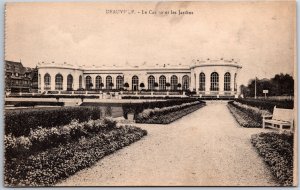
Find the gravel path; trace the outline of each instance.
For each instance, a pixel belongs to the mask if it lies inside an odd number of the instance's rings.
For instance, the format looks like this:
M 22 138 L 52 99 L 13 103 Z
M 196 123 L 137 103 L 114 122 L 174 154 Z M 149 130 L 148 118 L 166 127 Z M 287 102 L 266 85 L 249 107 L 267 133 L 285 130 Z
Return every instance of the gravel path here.
M 182 185 L 195 186 L 268 186 L 278 185 L 275 181 L 262 159 L 250 143 L 250 135 L 256 133 L 266 130 L 260 129 L 248 129 L 240 127 L 231 115 L 226 106 L 225 102 L 216 102 L 214 103 L 207 103 L 207 106 L 188 115 L 168 125 L 156 125 L 138 124 L 136 125 L 147 130 L 149 134 L 141 140 L 115 153 L 104 158 L 92 167 L 81 171 L 58 184 L 58 186 L 133 186 L 137 185 L 152 186 Z

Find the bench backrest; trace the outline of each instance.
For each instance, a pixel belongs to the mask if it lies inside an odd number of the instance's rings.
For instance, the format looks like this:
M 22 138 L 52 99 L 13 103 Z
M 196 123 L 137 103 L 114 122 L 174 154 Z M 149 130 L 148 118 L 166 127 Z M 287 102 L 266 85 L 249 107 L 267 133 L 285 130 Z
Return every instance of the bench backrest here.
M 273 111 L 273 115 L 272 119 L 276 120 L 287 121 L 292 121 L 293 119 L 294 112 L 293 109 L 288 109 L 276 108 L 276 106 L 275 106 Z

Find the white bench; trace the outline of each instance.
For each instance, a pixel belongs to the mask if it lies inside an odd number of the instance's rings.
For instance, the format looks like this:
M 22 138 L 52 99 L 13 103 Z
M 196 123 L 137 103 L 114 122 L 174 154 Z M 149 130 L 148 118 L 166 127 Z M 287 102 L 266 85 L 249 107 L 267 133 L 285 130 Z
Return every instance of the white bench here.
M 283 130 L 287 130 L 293 132 L 294 109 L 288 109 L 276 108 L 276 106 L 275 106 L 273 111 L 273 115 L 265 116 L 263 116 L 263 128 L 265 128 L 267 123 L 267 127 L 273 128 L 275 129 L 279 129 L 280 134 Z

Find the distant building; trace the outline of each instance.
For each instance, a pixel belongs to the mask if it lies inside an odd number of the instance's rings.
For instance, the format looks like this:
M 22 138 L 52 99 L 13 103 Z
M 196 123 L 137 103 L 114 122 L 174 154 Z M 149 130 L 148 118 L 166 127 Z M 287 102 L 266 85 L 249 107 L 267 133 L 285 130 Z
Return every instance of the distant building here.
M 38 90 L 34 90 L 34 88 L 38 89 L 38 83 L 37 72 L 38 74 L 37 68 L 33 69 L 34 68 L 24 67 L 21 62 L 7 61 L 5 61 L 5 89 L 7 92 L 11 92 L 15 93 L 20 92 L 31 92 L 36 91 Z M 34 78 L 34 74 L 35 75 L 37 76 Z M 34 79 L 37 81 L 35 82 L 34 83 Z
M 166 64 L 150 66 L 145 65 L 139 66 L 130 66 L 127 64 L 122 67 L 112 66 L 95 66 L 88 68 L 83 65 L 81 66 L 76 66 L 65 63 L 39 63 L 38 66 L 39 89 L 41 92 L 48 91 L 68 91 L 80 89 L 91 90 L 110 90 L 114 89 L 119 90 L 125 87 L 127 90 L 136 91 L 143 89 L 147 90 L 151 90 L 155 89 L 159 91 L 171 90 L 169 91 L 188 90 L 193 91 L 200 95 L 207 96 L 214 95 L 230 96 L 238 94 L 238 90 L 237 86 L 238 82 L 238 72 L 242 67 L 237 60 L 231 59 L 216 59 L 194 60 L 188 65 L 176 64 L 177 65 Z

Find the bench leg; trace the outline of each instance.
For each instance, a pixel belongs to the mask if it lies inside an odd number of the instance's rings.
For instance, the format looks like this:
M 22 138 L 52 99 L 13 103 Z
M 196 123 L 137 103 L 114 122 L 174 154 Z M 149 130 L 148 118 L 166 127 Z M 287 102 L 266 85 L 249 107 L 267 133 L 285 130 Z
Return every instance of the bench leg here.
M 283 130 L 283 125 L 279 125 L 279 134 L 281 134 Z

